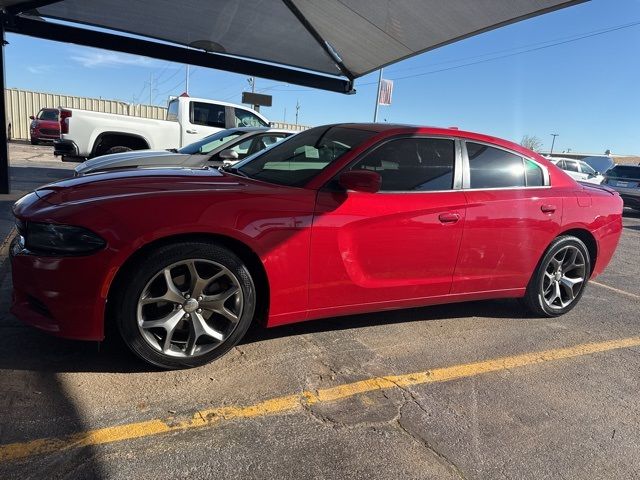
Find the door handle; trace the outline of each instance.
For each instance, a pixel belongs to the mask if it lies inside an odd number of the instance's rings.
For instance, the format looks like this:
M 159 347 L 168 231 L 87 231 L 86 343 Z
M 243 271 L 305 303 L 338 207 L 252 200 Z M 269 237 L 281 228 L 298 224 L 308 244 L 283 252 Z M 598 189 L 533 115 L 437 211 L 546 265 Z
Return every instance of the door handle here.
M 549 204 L 542 204 L 540 208 L 543 213 L 548 213 L 550 214 L 555 212 L 557 207 L 555 205 Z
M 455 223 L 459 221 L 460 217 L 461 216 L 457 213 L 443 213 L 438 216 L 440 223 Z
M 188 129 L 187 131 L 186 129 L 186 133 L 191 134 L 196 134 L 198 133 L 197 130 Z

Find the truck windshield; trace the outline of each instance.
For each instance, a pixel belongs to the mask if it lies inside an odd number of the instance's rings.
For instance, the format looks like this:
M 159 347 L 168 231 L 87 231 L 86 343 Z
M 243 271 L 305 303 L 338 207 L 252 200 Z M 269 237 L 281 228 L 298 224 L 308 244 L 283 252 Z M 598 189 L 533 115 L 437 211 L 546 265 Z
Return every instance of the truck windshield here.
M 207 154 L 240 136 L 243 133 L 233 130 L 225 130 L 206 137 L 197 142 L 188 145 L 178 150 L 178 153 L 185 154 Z
M 352 128 L 325 126 L 311 129 L 300 133 L 264 151 L 264 153 L 255 155 L 237 165 L 236 169 L 242 175 L 272 183 L 291 186 L 303 186 L 329 165 L 360 144 L 375 134 L 375 132 Z

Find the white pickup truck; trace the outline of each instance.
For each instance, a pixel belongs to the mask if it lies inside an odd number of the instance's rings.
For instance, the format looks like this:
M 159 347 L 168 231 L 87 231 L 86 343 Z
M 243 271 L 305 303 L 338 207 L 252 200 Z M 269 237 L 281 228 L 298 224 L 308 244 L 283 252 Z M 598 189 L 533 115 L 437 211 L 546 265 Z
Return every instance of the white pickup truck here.
M 194 142 L 206 136 L 224 129 L 239 127 L 269 127 L 269 121 L 264 117 L 255 111 L 239 105 L 184 96 L 172 99 L 168 104 L 167 120 L 157 120 L 124 115 L 105 113 L 69 108 L 60 108 L 61 138 L 54 142 L 54 154 L 63 156 L 63 160 L 79 160 L 114 153 L 132 150 L 151 149 L 157 150 L 176 149 Z

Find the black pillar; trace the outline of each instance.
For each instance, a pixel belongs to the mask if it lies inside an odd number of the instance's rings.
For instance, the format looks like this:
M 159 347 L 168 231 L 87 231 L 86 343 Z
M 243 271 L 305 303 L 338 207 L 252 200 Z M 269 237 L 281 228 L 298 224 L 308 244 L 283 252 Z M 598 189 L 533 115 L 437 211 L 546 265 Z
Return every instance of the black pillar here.
M 7 111 L 5 103 L 5 66 L 4 53 L 5 43 L 4 18 L 0 18 L 0 107 L 0 194 L 6 194 L 10 193 L 9 164 L 9 160 L 7 138 Z

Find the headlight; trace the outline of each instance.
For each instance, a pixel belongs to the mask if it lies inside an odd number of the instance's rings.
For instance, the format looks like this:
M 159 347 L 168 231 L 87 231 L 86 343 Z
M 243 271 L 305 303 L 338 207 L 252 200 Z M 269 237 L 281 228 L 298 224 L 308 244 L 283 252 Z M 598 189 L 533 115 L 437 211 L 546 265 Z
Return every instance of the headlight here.
M 25 240 L 25 245 L 27 249 L 35 253 L 58 255 L 80 255 L 94 252 L 103 248 L 107 244 L 104 240 L 96 234 L 82 227 L 64 225 L 41 223 L 27 222 L 27 226 Z

